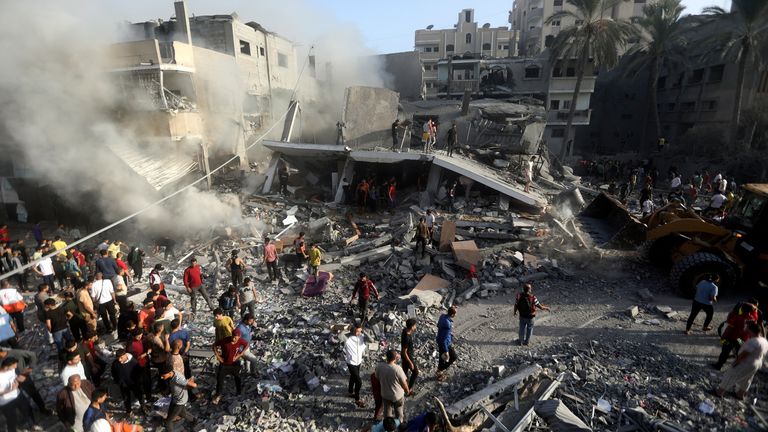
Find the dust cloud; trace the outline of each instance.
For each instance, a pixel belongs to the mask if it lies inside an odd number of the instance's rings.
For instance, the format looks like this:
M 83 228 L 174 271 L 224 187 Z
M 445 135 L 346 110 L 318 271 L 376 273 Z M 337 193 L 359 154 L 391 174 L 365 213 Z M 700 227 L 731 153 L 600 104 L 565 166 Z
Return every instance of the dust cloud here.
M 95 223 L 114 221 L 142 208 L 163 196 L 125 165 L 113 149 L 134 148 L 139 145 L 136 138 L 115 120 L 116 109 L 125 102 L 117 92 L 108 70 L 108 42 L 117 38 L 115 23 L 103 19 L 109 12 L 101 2 L 78 1 L 70 2 L 43 1 L 39 2 L 5 2 L 0 20 L 0 52 L 5 53 L 0 68 L 0 130 L 4 131 L 3 142 L 43 184 L 47 184 L 71 206 L 92 217 Z M 239 204 L 231 197 L 220 197 L 208 192 L 191 189 L 169 201 L 169 205 L 155 207 L 138 217 L 138 228 L 151 235 L 162 233 L 172 235 L 210 230 L 211 226 L 236 223 L 240 217 Z

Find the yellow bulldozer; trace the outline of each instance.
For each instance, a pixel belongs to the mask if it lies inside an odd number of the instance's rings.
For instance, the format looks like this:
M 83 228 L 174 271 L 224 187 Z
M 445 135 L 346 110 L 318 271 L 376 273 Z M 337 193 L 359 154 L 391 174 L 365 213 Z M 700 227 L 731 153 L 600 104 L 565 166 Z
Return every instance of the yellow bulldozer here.
M 613 221 L 613 227 L 606 228 L 604 223 L 599 231 L 611 233 L 605 243 L 612 245 L 641 244 L 644 240 L 648 245 L 648 252 L 650 261 L 669 270 L 671 286 L 680 294 L 689 298 L 694 296 L 697 284 L 705 277 L 712 274 L 719 276 L 721 289 L 768 287 L 768 184 L 747 184 L 742 186 L 726 217 L 719 223 L 700 215 L 693 209 L 675 201 L 655 211 L 643 219 L 634 218 L 618 201 L 604 193 L 597 197 L 581 214 L 588 226 L 594 226 L 594 221 Z

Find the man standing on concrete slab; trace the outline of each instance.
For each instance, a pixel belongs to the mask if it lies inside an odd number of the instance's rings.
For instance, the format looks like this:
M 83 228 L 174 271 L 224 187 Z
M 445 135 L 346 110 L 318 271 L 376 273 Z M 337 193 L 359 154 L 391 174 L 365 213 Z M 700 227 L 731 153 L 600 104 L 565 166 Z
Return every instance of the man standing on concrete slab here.
M 268 272 L 271 282 L 275 282 L 277 279 L 277 262 L 278 258 L 276 248 L 274 244 L 270 241 L 269 237 L 265 237 L 264 240 L 265 245 L 264 250 L 264 262 L 267 268 Z
M 196 258 L 192 258 L 190 262 L 190 266 L 184 271 L 183 280 L 184 285 L 191 298 L 191 303 L 192 313 L 196 313 L 197 301 L 197 294 L 200 293 L 207 303 L 210 310 L 213 311 L 215 307 L 212 302 L 209 294 L 203 283 L 202 278 L 201 267 L 197 262 Z
M 383 403 L 384 417 L 395 417 L 402 423 L 404 420 L 404 397 L 413 393 L 408 386 L 407 378 L 401 367 L 395 363 L 400 359 L 399 353 L 395 350 L 388 350 L 386 354 L 386 363 L 381 363 L 377 366 L 375 374 L 381 385 L 381 395 Z
M 528 345 L 533 332 L 534 320 L 537 308 L 550 312 L 550 308 L 540 303 L 536 297 L 532 293 L 532 284 L 526 283 L 523 287 L 523 293 L 518 293 L 513 311 L 513 316 L 520 312 L 519 327 L 519 336 L 518 345 Z
M 435 216 L 434 212 L 429 208 L 426 212 L 426 224 L 428 232 L 428 239 L 427 244 L 432 246 L 433 242 L 434 231 L 436 227 L 435 220 Z
M 408 386 L 412 391 L 419 374 L 419 370 L 416 361 L 413 344 L 413 337 L 416 330 L 417 320 L 414 318 L 409 318 L 406 322 L 403 330 L 401 334 L 401 348 L 402 368 L 407 377 L 409 371 L 411 371 L 411 375 L 408 381 Z
M 703 325 L 703 331 L 713 330 L 710 324 L 712 320 L 714 311 L 713 304 L 717 301 L 719 276 L 711 274 L 697 284 L 695 297 L 692 303 L 692 309 L 687 321 L 685 335 L 691 335 L 691 328 L 696 318 L 700 311 L 704 310 L 706 315 L 705 321 Z
M 438 330 L 436 339 L 439 353 L 439 360 L 436 378 L 439 381 L 443 381 L 446 379 L 445 372 L 451 364 L 457 360 L 457 356 L 453 347 L 452 340 L 452 335 L 453 319 L 456 315 L 458 309 L 452 305 L 448 310 L 446 314 L 441 315 L 438 321 Z
M 399 119 L 395 119 L 391 126 L 392 144 L 392 151 L 394 152 L 398 150 L 398 130 L 400 126 L 400 121 Z
M 420 243 L 422 246 L 422 250 L 421 257 L 424 258 L 426 253 L 427 238 L 430 234 L 426 224 L 425 219 L 421 217 L 417 226 L 416 241 L 415 252 L 418 252 L 418 248 Z
M 352 333 L 347 339 L 344 346 L 344 353 L 345 359 L 350 375 L 348 387 L 348 394 L 355 399 L 356 405 L 361 408 L 365 408 L 365 404 L 360 398 L 360 392 L 362 385 L 362 381 L 360 377 L 360 367 L 362 363 L 364 354 L 366 347 L 365 337 L 362 333 L 362 324 L 356 324 Z
M 458 139 L 457 126 L 454 122 L 451 127 L 447 133 L 447 156 L 452 157 L 453 151 L 458 143 Z
M 360 273 L 359 278 L 355 285 L 350 303 L 354 303 L 355 296 L 359 294 L 358 303 L 358 308 L 359 308 L 361 324 L 367 322 L 368 314 L 368 306 L 370 299 L 371 291 L 374 294 L 377 301 L 379 300 L 379 294 L 373 282 L 369 279 L 365 273 Z

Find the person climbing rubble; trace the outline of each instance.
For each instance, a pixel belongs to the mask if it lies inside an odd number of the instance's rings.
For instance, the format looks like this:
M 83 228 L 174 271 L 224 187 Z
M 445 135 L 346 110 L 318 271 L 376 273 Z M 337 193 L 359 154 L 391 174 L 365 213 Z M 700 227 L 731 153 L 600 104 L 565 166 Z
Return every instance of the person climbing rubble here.
M 379 300 L 379 294 L 375 285 L 365 273 L 360 273 L 359 277 L 355 284 L 350 302 L 351 305 L 354 301 L 356 296 L 358 296 L 358 308 L 360 315 L 360 322 L 364 324 L 368 319 L 368 308 L 370 301 L 371 294 L 372 292 L 378 302 Z

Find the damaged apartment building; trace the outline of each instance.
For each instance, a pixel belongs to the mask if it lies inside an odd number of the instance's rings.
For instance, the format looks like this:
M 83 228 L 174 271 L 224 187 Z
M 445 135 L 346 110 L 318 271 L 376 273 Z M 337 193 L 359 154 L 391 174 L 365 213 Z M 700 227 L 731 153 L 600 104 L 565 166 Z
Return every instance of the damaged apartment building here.
M 116 151 L 127 164 L 158 190 L 172 184 L 193 171 L 209 173 L 210 167 L 234 155 L 238 155 L 241 168 L 249 166 L 246 147 L 265 131 L 288 105 L 298 74 L 295 48 L 292 42 L 264 28 L 256 22 L 241 22 L 237 14 L 196 16 L 190 17 L 184 1 L 175 2 L 175 16 L 168 21 L 156 20 L 128 25 L 127 40 L 113 45 L 111 71 L 116 85 L 123 93 L 126 102 L 118 111 L 118 119 L 128 130 L 132 130 L 140 143 L 138 147 Z M 314 69 L 314 62 L 310 60 L 309 68 Z

